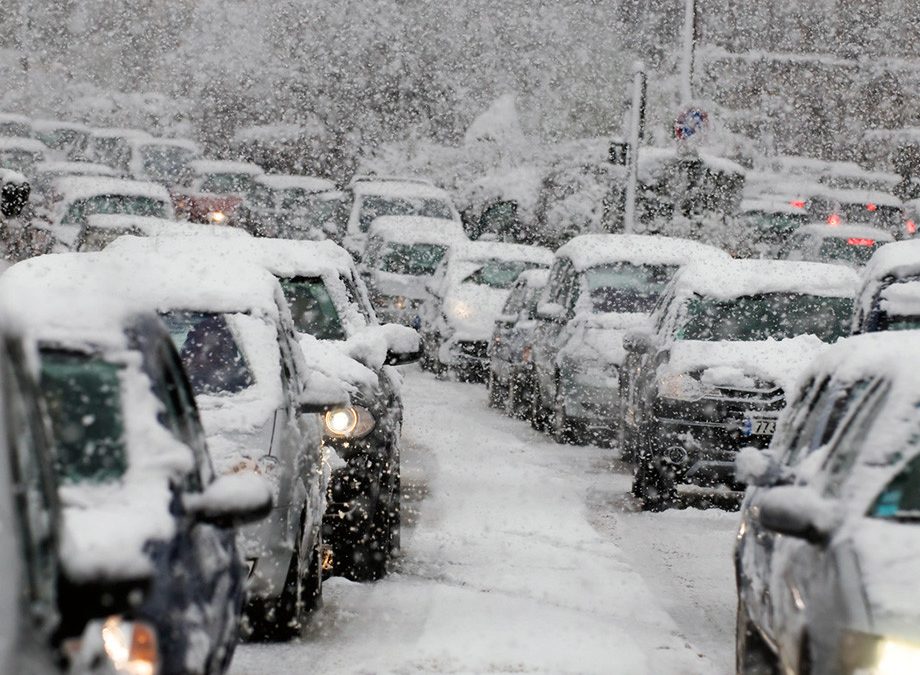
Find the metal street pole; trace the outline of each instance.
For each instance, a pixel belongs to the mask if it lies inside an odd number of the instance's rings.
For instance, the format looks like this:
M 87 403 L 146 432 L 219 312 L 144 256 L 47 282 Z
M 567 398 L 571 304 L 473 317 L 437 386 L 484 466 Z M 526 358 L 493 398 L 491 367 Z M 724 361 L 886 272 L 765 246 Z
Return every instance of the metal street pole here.
M 644 65 L 641 61 L 636 61 L 633 65 L 633 97 L 632 102 L 630 136 L 628 152 L 628 168 L 624 217 L 624 233 L 635 233 L 635 219 L 638 173 L 639 149 L 644 136 L 644 131 L 646 100 L 646 76 Z
M 695 50 L 699 32 L 697 0 L 686 0 L 683 33 L 683 46 L 681 62 L 681 93 L 683 105 L 689 105 L 693 100 L 692 82 L 694 70 Z

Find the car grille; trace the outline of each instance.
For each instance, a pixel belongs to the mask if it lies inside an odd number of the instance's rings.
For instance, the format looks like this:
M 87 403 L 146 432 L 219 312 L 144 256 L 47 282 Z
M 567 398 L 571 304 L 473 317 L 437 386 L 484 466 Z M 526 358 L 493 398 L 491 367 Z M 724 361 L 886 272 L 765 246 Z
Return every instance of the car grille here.
M 488 341 L 458 341 L 456 344 L 459 353 L 474 358 L 483 359 L 487 358 L 488 345 Z

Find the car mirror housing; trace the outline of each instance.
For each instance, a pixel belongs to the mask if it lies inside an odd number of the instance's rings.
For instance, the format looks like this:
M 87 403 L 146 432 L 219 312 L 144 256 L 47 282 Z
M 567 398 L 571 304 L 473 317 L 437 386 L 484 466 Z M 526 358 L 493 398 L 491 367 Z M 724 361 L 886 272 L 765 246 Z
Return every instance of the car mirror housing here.
M 770 449 L 761 449 L 749 446 L 741 449 L 735 457 L 734 465 L 736 478 L 742 483 L 759 487 L 771 487 L 780 483 L 782 476 L 782 470 Z
M 818 495 L 810 488 L 799 486 L 781 486 L 771 488 L 757 500 L 759 520 L 765 528 L 774 532 L 806 541 L 820 546 L 828 542 L 840 518 L 834 504 Z
M 200 493 L 185 495 L 184 502 L 187 512 L 201 522 L 212 524 L 221 527 L 236 527 L 259 521 L 269 514 L 273 506 L 271 488 L 263 478 L 255 473 L 242 472 L 218 477 Z
M 538 306 L 537 311 L 537 318 L 543 321 L 546 321 L 554 323 L 564 323 L 566 318 L 565 315 L 565 308 L 561 305 L 557 303 L 543 303 Z
M 631 331 L 626 333 L 623 339 L 623 346 L 626 351 L 639 354 L 649 353 L 652 348 L 652 338 L 649 333 L 642 331 Z

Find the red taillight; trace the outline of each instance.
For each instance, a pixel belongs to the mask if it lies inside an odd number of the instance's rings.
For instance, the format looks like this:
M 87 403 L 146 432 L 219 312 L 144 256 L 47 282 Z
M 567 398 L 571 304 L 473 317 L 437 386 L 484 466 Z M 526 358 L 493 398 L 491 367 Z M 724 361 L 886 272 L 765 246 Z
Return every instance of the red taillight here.
M 831 226 L 838 226 L 841 224 L 842 220 L 839 214 L 834 213 L 829 215 L 827 219 L 827 223 Z
M 871 202 L 866 204 L 866 209 L 871 212 L 875 212 L 878 207 L 875 203 L 871 203 Z
M 863 238 L 847 238 L 847 244 L 855 246 L 872 246 L 875 244 L 875 240 L 871 239 Z
M 906 220 L 905 226 L 907 233 L 912 235 L 917 232 L 917 226 L 914 220 Z
M 790 200 L 790 205 L 798 209 L 804 209 L 807 203 L 803 200 L 792 200 L 791 202 Z

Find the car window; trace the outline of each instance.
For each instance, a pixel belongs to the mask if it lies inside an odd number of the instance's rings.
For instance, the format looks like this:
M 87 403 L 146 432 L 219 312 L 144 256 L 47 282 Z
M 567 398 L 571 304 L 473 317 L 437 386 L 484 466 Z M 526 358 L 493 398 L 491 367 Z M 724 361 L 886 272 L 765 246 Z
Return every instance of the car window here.
M 227 173 L 214 173 L 204 175 L 201 179 L 199 190 L 205 193 L 225 194 L 229 193 L 242 194 L 246 193 L 251 189 L 252 181 L 252 176 L 247 174 Z
M 462 283 L 474 284 L 495 289 L 509 289 L 524 271 L 541 267 L 538 263 L 530 262 L 494 259 L 485 262 L 474 272 L 463 279 Z
M 837 382 L 826 380 L 812 398 L 812 403 L 791 443 L 791 448 L 786 463 L 793 465 L 801 461 L 804 457 L 827 444 L 831 439 L 850 408 L 851 404 L 861 396 L 869 385 L 869 381 L 866 380 L 844 386 Z
M 836 262 L 862 266 L 867 263 L 875 251 L 887 242 L 877 240 L 869 238 L 852 237 L 850 238 L 826 238 L 822 241 L 818 255 L 821 261 L 834 263 Z
M 373 256 L 374 267 L 382 271 L 397 274 L 416 276 L 432 275 L 445 254 L 448 247 L 442 245 L 421 243 L 409 244 L 389 242 L 384 249 Z
M 514 287 L 503 308 L 502 313 L 507 316 L 517 316 L 524 310 L 528 299 L 528 287 L 523 284 Z
M 275 196 L 272 190 L 266 186 L 254 181 L 250 181 L 247 188 L 246 199 L 250 206 L 259 209 L 268 209 L 270 210 L 275 208 Z
M 85 225 L 89 216 L 99 214 L 112 214 L 142 216 L 164 218 L 168 216 L 166 204 L 159 200 L 141 196 L 129 195 L 101 195 L 73 203 L 67 211 L 62 221 L 63 224 Z
M 885 487 L 875 501 L 868 514 L 871 517 L 914 523 L 920 522 L 920 455 L 916 455 Z M 915 435 L 911 438 L 907 450 L 915 453 L 920 442 L 920 435 Z
M 448 203 L 439 199 L 413 197 L 409 196 L 401 197 L 387 197 L 375 195 L 366 195 L 362 197 L 359 219 L 360 232 L 367 232 L 372 222 L 378 217 L 395 215 L 418 216 L 445 219 L 453 219 L 453 211 Z
M 591 310 L 596 313 L 611 312 L 651 312 L 660 294 L 676 270 L 677 266 L 665 265 L 638 265 L 627 262 L 616 262 L 593 267 L 583 271 L 583 287 L 589 295 Z
M 306 333 L 323 340 L 343 340 L 347 337 L 339 314 L 322 278 L 295 277 L 281 280 L 281 285 L 285 298 L 290 306 L 295 328 L 298 332 Z

